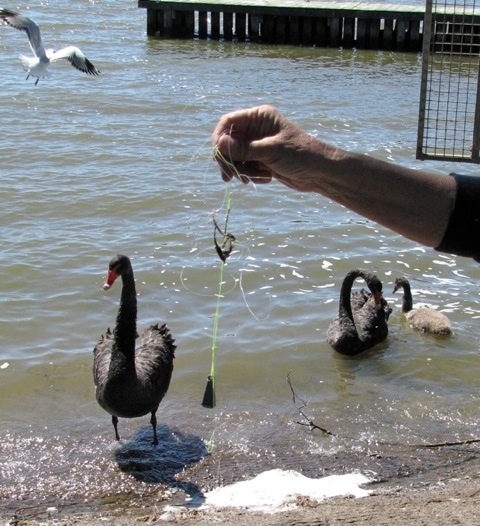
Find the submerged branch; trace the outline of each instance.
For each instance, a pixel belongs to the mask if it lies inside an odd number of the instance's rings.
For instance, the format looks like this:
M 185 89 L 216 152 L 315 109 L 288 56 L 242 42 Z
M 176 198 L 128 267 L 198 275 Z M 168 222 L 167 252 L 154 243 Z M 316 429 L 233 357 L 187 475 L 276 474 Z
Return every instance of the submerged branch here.
M 418 448 L 438 448 L 452 446 L 456 446 L 467 445 L 476 443 L 480 443 L 480 439 L 466 439 L 468 440 L 458 441 L 453 441 L 451 442 L 447 441 L 442 443 L 424 444 L 414 445 L 411 447 Z
M 301 425 L 310 427 L 311 432 L 316 429 L 328 435 L 332 436 L 336 436 L 335 434 L 322 427 L 318 426 L 315 422 L 306 415 L 303 410 L 307 405 L 305 401 L 297 396 L 293 388 L 292 383 L 290 377 L 289 373 L 286 378 L 288 384 L 292 393 L 292 401 L 300 415 L 304 418 L 305 422 L 296 422 Z M 299 407 L 296 402 L 298 398 L 302 405 Z
M 305 421 L 296 421 L 297 424 L 309 427 L 312 431 L 316 429 L 327 435 L 336 436 L 334 433 L 318 425 L 304 412 L 304 408 L 307 407 L 307 403 L 296 394 L 291 381 L 290 374 L 288 374 L 286 379 L 292 394 L 292 400 L 298 412 Z M 468 440 L 448 441 L 438 443 L 424 444 L 414 444 L 406 446 L 412 449 L 419 449 L 438 448 L 456 446 L 461 446 L 480 443 L 480 439 L 466 439 Z M 405 447 L 405 444 L 396 443 L 378 442 L 379 445 L 383 445 Z

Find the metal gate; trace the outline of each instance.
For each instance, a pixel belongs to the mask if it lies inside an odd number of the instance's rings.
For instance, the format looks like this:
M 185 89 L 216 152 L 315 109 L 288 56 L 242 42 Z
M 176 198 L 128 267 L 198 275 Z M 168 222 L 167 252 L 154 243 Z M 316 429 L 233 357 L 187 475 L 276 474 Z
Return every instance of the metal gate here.
M 424 26 L 423 57 L 417 145 L 417 159 L 436 159 L 480 163 L 480 91 L 479 68 L 480 36 L 480 0 L 427 0 Z

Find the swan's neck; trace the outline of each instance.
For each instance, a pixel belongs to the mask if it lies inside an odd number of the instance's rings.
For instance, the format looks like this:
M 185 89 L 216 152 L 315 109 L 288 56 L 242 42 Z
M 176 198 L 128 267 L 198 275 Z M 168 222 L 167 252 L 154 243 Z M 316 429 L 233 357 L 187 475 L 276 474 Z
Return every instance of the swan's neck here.
M 127 357 L 134 358 L 135 350 L 135 342 L 137 334 L 136 328 L 137 308 L 137 302 L 135 285 L 133 272 L 122 275 L 123 283 L 119 308 L 116 321 L 115 334 L 114 332 L 116 350 Z
M 404 293 L 402 299 L 402 312 L 405 313 L 411 311 L 413 307 L 413 302 L 410 285 L 406 284 L 403 285 Z
M 341 289 L 339 309 L 340 313 L 345 313 L 353 322 L 353 317 L 351 303 L 351 291 L 353 284 L 354 280 L 358 277 L 355 273 L 347 277 L 349 278 L 343 281 Z

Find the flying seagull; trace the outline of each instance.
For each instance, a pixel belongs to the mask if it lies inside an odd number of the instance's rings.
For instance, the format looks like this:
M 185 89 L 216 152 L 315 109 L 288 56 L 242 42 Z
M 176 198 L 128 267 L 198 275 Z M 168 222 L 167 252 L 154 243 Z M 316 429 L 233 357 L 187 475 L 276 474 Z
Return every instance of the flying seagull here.
M 85 56 L 79 48 L 72 46 L 68 46 L 56 51 L 52 49 L 45 49 L 42 41 L 39 27 L 34 21 L 12 10 L 3 8 L 0 11 L 0 18 L 13 28 L 25 31 L 29 39 L 30 45 L 35 57 L 28 57 L 24 55 L 20 55 L 20 61 L 27 74 L 26 80 L 31 76 L 38 78 L 35 83 L 36 86 L 40 79 L 47 78 L 50 76 L 47 70 L 50 63 L 63 59 L 67 60 L 77 69 L 85 73 L 92 75 L 98 75 L 100 72 Z

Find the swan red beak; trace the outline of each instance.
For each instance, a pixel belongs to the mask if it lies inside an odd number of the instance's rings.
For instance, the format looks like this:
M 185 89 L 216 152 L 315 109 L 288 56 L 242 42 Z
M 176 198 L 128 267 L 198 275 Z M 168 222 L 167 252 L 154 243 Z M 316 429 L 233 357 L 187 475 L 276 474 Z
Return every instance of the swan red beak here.
M 103 286 L 103 290 L 109 290 L 113 284 L 119 276 L 119 274 L 114 270 L 116 269 L 109 269 L 106 280 Z
M 374 292 L 373 295 L 375 303 L 375 306 L 376 310 L 381 310 L 382 308 L 382 301 L 383 297 L 381 292 Z

